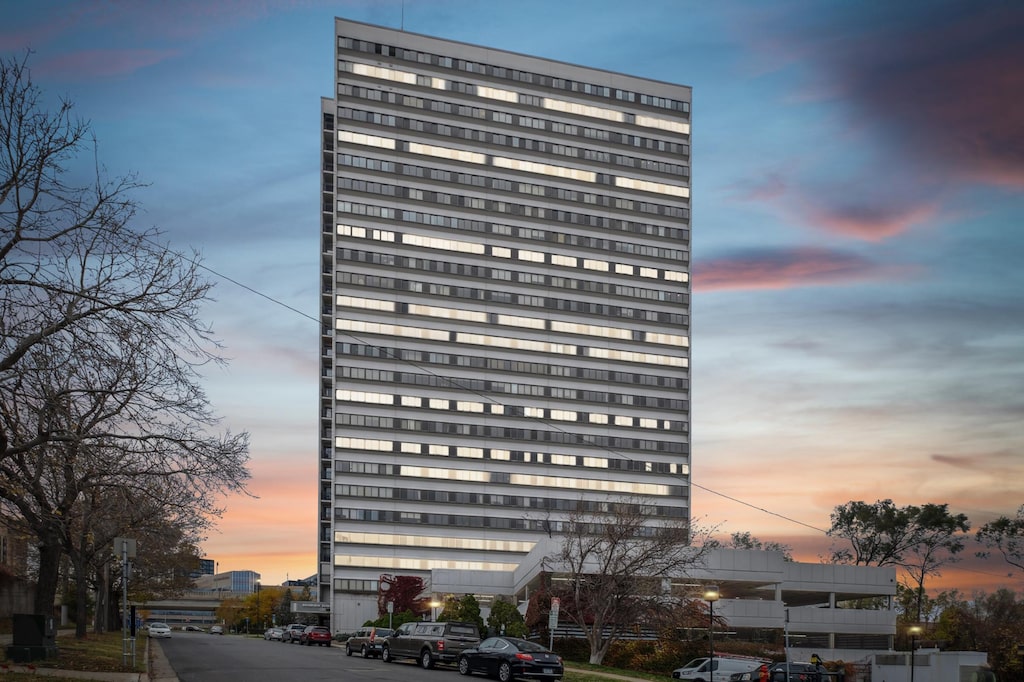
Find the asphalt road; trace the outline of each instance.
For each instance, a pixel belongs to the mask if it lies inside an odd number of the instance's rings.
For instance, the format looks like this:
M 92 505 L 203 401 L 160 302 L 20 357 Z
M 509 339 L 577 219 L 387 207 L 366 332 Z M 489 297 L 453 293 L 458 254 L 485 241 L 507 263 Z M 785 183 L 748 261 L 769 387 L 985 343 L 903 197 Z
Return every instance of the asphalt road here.
M 439 666 L 432 670 L 422 670 L 412 661 L 385 663 L 379 659 L 363 659 L 357 654 L 351 657 L 346 656 L 344 647 L 335 642 L 331 647 L 302 646 L 233 635 L 223 636 L 175 631 L 171 638 L 158 640 L 163 652 L 181 682 L 321 682 L 458 682 L 467 678 L 459 676 L 454 666 Z M 475 676 L 471 679 L 486 680 L 485 676 Z

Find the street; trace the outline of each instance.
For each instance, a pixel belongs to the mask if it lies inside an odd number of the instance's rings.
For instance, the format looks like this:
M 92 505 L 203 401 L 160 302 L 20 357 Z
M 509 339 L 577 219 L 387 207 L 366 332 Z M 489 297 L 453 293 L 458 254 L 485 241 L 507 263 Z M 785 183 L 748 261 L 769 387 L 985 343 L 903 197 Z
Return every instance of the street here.
M 181 682 L 261 682 L 269 680 L 276 682 L 361 681 L 442 682 L 446 679 L 454 682 L 458 674 L 453 666 L 439 666 L 433 670 L 422 670 L 412 661 L 387 664 L 378 659 L 363 659 L 357 655 L 348 658 L 343 647 L 335 643 L 330 647 L 309 647 L 234 635 L 219 636 L 202 633 L 188 633 L 175 631 L 172 637 L 157 641 Z

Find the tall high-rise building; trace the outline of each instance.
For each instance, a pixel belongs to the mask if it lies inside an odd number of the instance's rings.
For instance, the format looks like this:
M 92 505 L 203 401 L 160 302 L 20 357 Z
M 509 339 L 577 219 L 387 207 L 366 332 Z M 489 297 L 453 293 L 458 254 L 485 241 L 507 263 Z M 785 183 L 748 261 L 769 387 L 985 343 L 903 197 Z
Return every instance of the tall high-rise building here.
M 321 601 L 331 603 L 333 629 L 344 630 L 376 617 L 378 580 L 382 574 L 429 576 L 432 568 L 511 572 L 539 538 L 556 533 L 572 510 L 595 510 L 618 498 L 643 498 L 664 520 L 689 518 L 690 98 L 689 87 L 338 19 L 336 23 L 335 94 L 322 100 L 322 287 L 319 572 Z

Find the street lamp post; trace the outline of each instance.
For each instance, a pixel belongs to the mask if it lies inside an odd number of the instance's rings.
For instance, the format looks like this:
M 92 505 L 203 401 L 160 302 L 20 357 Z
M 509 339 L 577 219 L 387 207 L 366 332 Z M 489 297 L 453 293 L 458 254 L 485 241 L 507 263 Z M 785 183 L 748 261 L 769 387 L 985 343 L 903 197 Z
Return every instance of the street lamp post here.
M 442 603 L 436 600 L 432 600 L 430 603 L 432 619 L 432 621 L 436 621 L 437 615 L 436 610 Z
M 710 585 L 705 590 L 703 597 L 709 604 L 709 647 L 710 651 L 709 666 L 709 676 L 713 676 L 714 664 L 714 648 L 713 639 L 714 617 L 714 604 L 720 597 L 719 589 L 717 585 Z
M 256 624 L 257 631 L 258 633 L 261 627 L 260 620 L 260 584 L 257 580 L 256 585 Z
M 914 682 L 915 664 L 915 653 L 917 636 L 921 634 L 922 630 L 921 626 L 917 625 L 913 625 L 908 628 L 908 632 L 911 636 L 910 657 L 910 682 Z

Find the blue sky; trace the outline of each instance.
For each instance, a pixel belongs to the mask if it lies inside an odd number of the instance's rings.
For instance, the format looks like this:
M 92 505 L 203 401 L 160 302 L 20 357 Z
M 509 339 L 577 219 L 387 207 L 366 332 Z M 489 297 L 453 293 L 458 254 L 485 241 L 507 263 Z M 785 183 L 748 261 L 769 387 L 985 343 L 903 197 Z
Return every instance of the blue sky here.
M 453 0 L 92 2 L 0 0 L 0 55 L 20 56 L 30 47 L 33 79 L 51 97 L 67 95 L 97 134 L 100 160 L 113 176 L 134 172 L 149 186 L 138 193 L 141 225 L 161 227 L 174 247 L 199 250 L 218 284 L 206 315 L 225 345 L 230 366 L 209 372 L 206 388 L 227 429 L 252 433 L 252 498 L 235 497 L 205 548 L 221 569 L 257 569 L 268 583 L 315 573 L 318 338 L 319 99 L 332 93 L 334 16 L 693 86 L 693 516 L 725 535 L 739 530 L 794 546 L 798 558 L 813 561 L 828 551 L 829 512 L 846 501 L 891 498 L 898 504 L 947 503 L 979 525 L 1024 504 L 1024 196 L 1024 6 L 1013 3 L 781 1 L 777 2 Z M 1022 578 L 996 559 L 964 562 L 935 585 L 1021 588 Z M 236 286 L 223 275 L 285 305 Z

